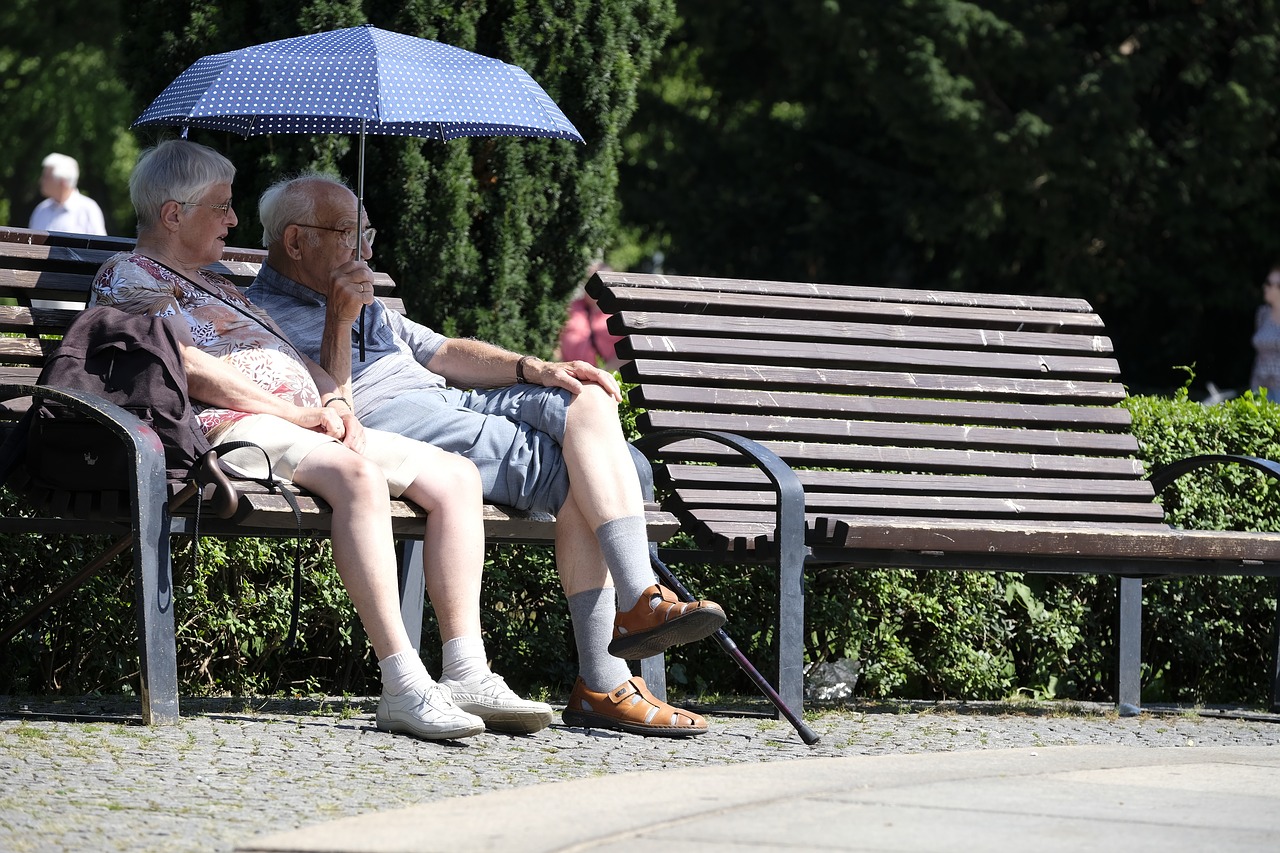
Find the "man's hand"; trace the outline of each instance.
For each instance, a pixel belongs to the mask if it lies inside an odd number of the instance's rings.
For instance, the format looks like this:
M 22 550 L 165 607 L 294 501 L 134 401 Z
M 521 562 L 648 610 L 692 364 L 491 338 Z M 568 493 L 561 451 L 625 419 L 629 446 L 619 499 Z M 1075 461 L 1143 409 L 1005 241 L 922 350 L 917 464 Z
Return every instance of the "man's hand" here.
M 365 448 L 365 435 L 363 426 L 354 413 L 349 410 L 343 410 L 339 414 L 343 426 L 345 430 L 345 435 L 341 436 L 344 445 L 358 453 L 362 453 Z
M 364 261 L 349 260 L 331 272 L 327 299 L 328 309 L 331 315 L 340 322 L 349 325 L 359 316 L 361 307 L 373 303 L 374 276 L 372 271 Z
M 525 376 L 527 381 L 548 387 L 561 387 L 575 394 L 581 393 L 584 383 L 597 384 L 619 403 L 623 400 L 621 390 L 613 374 L 596 366 L 580 360 L 564 362 L 543 362 L 532 358 L 525 366 Z

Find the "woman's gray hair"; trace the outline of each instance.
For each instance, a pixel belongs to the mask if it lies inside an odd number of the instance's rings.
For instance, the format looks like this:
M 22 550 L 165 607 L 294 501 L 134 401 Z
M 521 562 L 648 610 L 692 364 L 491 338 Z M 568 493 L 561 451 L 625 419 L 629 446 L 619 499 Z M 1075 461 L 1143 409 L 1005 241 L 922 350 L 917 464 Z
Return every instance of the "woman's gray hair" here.
M 278 181 L 262 194 L 259 201 L 259 215 L 263 228 L 262 246 L 266 249 L 282 238 L 285 230 L 289 225 L 297 223 L 315 225 L 315 195 L 305 191 L 307 186 L 319 183 L 336 185 L 350 191 L 346 183 L 336 176 L 319 172 L 308 172 Z M 309 231 L 312 244 L 320 239 L 319 235 Z
M 143 152 L 130 176 L 129 183 L 130 196 L 138 219 L 139 232 L 159 222 L 163 205 L 170 200 L 186 203 L 198 200 L 209 188 L 217 184 L 233 182 L 236 172 L 235 166 L 225 157 L 211 148 L 185 139 L 173 139 L 162 142 Z

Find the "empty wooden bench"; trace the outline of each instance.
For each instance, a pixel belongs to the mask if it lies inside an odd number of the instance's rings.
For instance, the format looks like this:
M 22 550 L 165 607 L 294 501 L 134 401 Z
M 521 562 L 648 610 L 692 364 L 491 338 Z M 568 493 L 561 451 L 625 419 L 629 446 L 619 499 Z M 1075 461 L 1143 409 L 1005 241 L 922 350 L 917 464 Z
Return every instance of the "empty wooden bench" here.
M 1200 465 L 1239 461 L 1280 477 L 1280 467 L 1268 461 L 1200 457 L 1148 477 L 1137 453 L 1118 365 L 1100 317 L 1080 299 L 601 272 L 587 286 L 624 340 L 618 348 L 633 404 L 646 410 L 638 421 L 646 454 L 662 456 L 654 476 L 667 491 L 663 506 L 676 514 L 704 551 L 724 560 L 780 561 L 780 694 L 797 705 L 803 688 L 803 568 L 820 565 L 896 568 L 1105 574 L 1119 577 L 1121 614 L 1117 698 L 1123 713 L 1140 708 L 1140 637 L 1143 580 L 1172 576 L 1280 575 L 1280 535 L 1186 530 L 1169 527 L 1155 495 L 1171 478 Z M 785 461 L 803 484 L 801 531 L 780 526 L 777 491 L 755 463 L 716 440 L 698 437 L 705 429 L 752 439 Z M 1272 659 L 1273 705 L 1280 704 L 1280 673 Z
M 0 308 L 0 366 L 0 440 L 33 399 L 54 399 L 110 426 L 131 451 L 136 477 L 126 490 L 90 492 L 51 491 L 34 484 L 20 466 L 5 485 L 26 499 L 30 513 L 0 517 L 0 533 L 109 534 L 121 537 L 116 546 L 83 569 L 80 579 L 105 565 L 117 553 L 131 552 L 137 603 L 143 720 L 151 724 L 173 723 L 179 717 L 170 536 L 193 533 L 197 500 L 170 507 L 186 485 L 166 479 L 164 459 L 152 432 L 125 411 L 103 401 L 34 386 L 45 359 L 56 347 L 60 336 L 86 302 L 96 269 L 113 253 L 131 248 L 133 240 L 115 237 L 91 237 L 0 228 L 0 299 L 14 302 Z M 295 536 L 297 519 L 284 498 L 250 482 L 239 482 L 239 496 L 226 519 L 206 509 L 199 520 L 200 534 L 220 537 Z M 487 542 L 553 543 L 554 517 L 541 513 L 527 513 L 488 504 L 483 510 Z M 420 566 L 425 513 L 409 501 L 393 501 L 393 530 L 403 541 L 402 566 Z M 243 287 L 252 282 L 266 253 L 261 250 L 229 248 L 215 270 Z M 424 590 L 422 571 L 401 571 L 403 613 L 411 638 L 420 636 Z M 328 506 L 295 489 L 303 515 L 303 535 L 326 538 L 330 521 Z M 649 534 L 656 542 L 669 538 L 679 527 L 673 516 L 650 505 L 647 516 Z M 393 294 L 394 284 L 385 274 L 378 274 L 377 293 L 392 308 L 403 309 Z M 661 683 L 657 661 L 646 661 L 646 673 Z M 75 586 L 75 578 L 56 594 L 68 594 Z

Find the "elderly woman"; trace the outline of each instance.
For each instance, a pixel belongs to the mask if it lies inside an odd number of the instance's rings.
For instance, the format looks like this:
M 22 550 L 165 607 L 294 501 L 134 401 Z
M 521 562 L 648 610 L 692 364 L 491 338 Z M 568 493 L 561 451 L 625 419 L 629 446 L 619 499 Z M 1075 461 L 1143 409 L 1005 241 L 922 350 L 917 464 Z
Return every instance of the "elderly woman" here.
M 246 440 L 264 448 L 275 473 L 319 495 L 331 505 L 334 561 L 378 658 L 384 687 L 375 718 L 379 729 L 430 739 L 463 738 L 490 729 L 526 734 L 550 724 L 551 706 L 519 698 L 489 669 L 480 630 L 479 597 L 484 550 L 480 477 L 473 463 L 435 447 L 394 434 L 363 429 L 335 380 L 314 362 L 299 354 L 271 319 L 224 278 L 202 267 L 220 260 L 228 232 L 238 221 L 232 206 L 233 164 L 212 149 L 186 140 L 169 140 L 143 153 L 130 178 L 130 194 L 139 221 L 136 251 L 115 255 L 102 266 L 93 284 L 96 303 L 167 319 L 182 338 L 191 398 L 199 403 L 199 421 L 212 442 Z M 389 496 L 403 496 L 427 510 L 424 571 L 444 642 L 442 682 L 434 682 L 411 644 L 400 615 Z M 234 450 L 224 462 L 239 474 L 264 476 L 262 454 Z M 371 273 L 363 261 L 352 261 L 341 274 L 372 282 Z

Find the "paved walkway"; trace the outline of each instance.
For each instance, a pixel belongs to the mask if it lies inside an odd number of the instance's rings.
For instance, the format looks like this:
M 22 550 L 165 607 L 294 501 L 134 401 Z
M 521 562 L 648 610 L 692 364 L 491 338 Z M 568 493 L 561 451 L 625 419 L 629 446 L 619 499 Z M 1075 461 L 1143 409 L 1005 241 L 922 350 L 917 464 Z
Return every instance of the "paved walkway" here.
M 933 705 L 867 706 L 815 715 L 810 722 L 822 739 L 812 747 L 803 744 L 788 724 L 766 717 L 760 705 L 708 708 L 712 732 L 690 741 L 657 740 L 556 726 L 529 737 L 487 735 L 446 745 L 381 734 L 372 727 L 373 702 L 187 700 L 178 726 L 151 729 L 119 722 L 137 706 L 117 699 L 57 703 L 0 696 L 0 851 L 469 851 L 473 850 L 592 851 L 633 839 L 675 853 L 721 850 L 981 850 L 1028 845 L 1044 850 L 1274 850 L 1280 842 L 1280 717 L 1154 714 L 1119 719 L 1107 707 L 1071 705 Z

